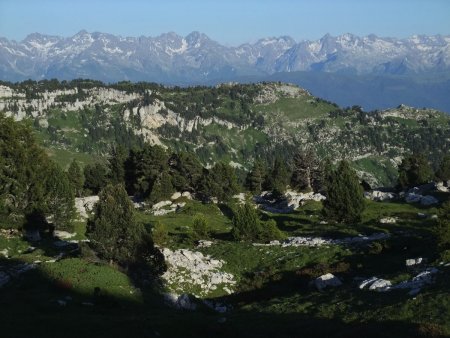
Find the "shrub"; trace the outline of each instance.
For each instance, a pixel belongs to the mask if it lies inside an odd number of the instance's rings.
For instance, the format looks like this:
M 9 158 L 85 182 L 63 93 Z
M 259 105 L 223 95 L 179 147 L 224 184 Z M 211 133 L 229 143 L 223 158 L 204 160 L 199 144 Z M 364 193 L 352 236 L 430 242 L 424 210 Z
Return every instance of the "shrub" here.
M 280 231 L 276 224 L 276 222 L 272 219 L 268 220 L 270 221 L 262 222 L 261 225 L 261 232 L 259 236 L 259 239 L 263 241 L 280 240 L 284 238 L 285 237 L 282 231 Z
M 156 222 L 152 229 L 152 236 L 154 243 L 160 246 L 162 246 L 166 245 L 169 239 L 169 235 L 167 227 L 164 223 L 157 221 L 159 222 Z
M 284 237 L 283 233 L 278 228 L 274 220 L 263 222 L 259 219 L 257 212 L 251 204 L 244 204 L 243 206 L 239 206 L 234 214 L 232 235 L 237 240 L 253 241 L 257 240 L 262 241 L 278 240 Z
M 210 235 L 210 230 L 207 223 L 205 216 L 202 214 L 198 214 L 194 216 L 192 226 L 193 232 L 193 236 L 195 240 L 206 239 L 208 239 Z
M 233 221 L 233 228 L 232 233 L 233 237 L 237 240 L 244 240 L 249 241 L 258 239 L 259 235 L 261 232 L 261 225 L 256 210 L 249 204 L 244 204 L 243 206 L 239 206 L 234 214 Z

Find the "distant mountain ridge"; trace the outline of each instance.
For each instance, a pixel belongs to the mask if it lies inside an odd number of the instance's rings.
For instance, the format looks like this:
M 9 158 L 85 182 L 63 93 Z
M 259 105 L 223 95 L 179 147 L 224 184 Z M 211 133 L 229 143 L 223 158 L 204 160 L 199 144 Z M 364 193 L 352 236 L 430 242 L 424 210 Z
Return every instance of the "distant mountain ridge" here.
M 244 79 L 261 80 L 280 73 L 306 72 L 342 74 L 346 76 L 399 76 L 416 78 L 426 76 L 433 80 L 425 82 L 447 81 L 450 77 L 450 36 L 433 36 L 417 35 L 405 39 L 383 38 L 372 35 L 364 37 L 348 34 L 334 37 L 328 34 L 316 41 L 297 41 L 287 36 L 260 39 L 254 44 L 246 43 L 236 47 L 226 47 L 199 32 L 193 32 L 184 37 L 172 32 L 155 37 L 123 37 L 110 34 L 82 30 L 70 38 L 33 33 L 20 42 L 0 37 L 0 81 L 18 81 L 30 79 L 56 78 L 60 79 L 91 78 L 109 82 L 125 80 L 138 81 L 148 81 L 176 85 L 211 84 L 228 81 L 246 81 Z M 449 111 L 440 101 L 434 107 Z M 316 95 L 325 96 L 320 91 Z

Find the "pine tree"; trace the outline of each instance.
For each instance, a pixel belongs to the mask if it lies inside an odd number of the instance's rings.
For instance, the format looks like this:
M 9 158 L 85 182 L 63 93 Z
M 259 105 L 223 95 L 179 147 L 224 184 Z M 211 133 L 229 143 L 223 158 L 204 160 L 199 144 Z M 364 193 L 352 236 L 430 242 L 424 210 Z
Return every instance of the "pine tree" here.
M 86 235 L 90 240 L 90 244 L 100 257 L 111 262 L 116 262 L 122 265 L 127 265 L 136 260 L 137 256 L 137 250 L 146 232 L 142 224 L 136 222 L 134 211 L 134 207 L 122 184 L 116 185 L 108 185 L 99 193 L 99 200 L 95 206 L 94 211 L 94 216 L 88 223 Z
M 200 181 L 199 186 L 199 193 L 206 199 L 213 197 L 217 197 L 219 201 L 227 201 L 234 195 L 239 191 L 239 187 L 236 176 L 234 168 L 224 163 L 217 163 L 214 167 L 208 170 L 204 170 L 203 175 Z
M 450 155 L 447 155 L 442 158 L 442 159 L 438 169 L 436 172 L 436 178 L 441 181 L 446 181 L 450 180 Z
M 300 151 L 296 153 L 293 159 L 293 170 L 291 180 L 291 186 L 302 191 L 310 191 L 315 190 L 316 192 L 319 187 L 320 178 L 322 174 L 320 169 L 320 163 L 315 154 L 311 149 L 307 151 Z
M 164 171 L 154 180 L 148 200 L 153 203 L 156 203 L 160 201 L 168 199 L 173 194 L 174 190 L 172 184 L 171 178 L 168 172 Z
M 435 233 L 437 241 L 438 248 L 442 256 L 448 256 L 445 258 L 450 259 L 450 201 L 446 201 L 448 202 L 443 203 L 439 211 L 439 218 L 438 223 L 435 229 Z
M 89 164 L 84 167 L 84 188 L 89 190 L 92 194 L 98 194 L 107 184 L 108 179 L 107 178 L 107 170 L 106 166 L 98 162 L 94 164 Z
M 56 229 L 61 229 L 72 230 L 72 221 L 75 215 L 74 193 L 73 192 L 72 186 L 67 175 L 58 165 L 53 163 L 51 164 L 46 182 L 46 213 L 50 218 Z
M 169 160 L 170 170 L 173 181 L 174 188 L 178 191 L 195 191 L 198 187 L 199 182 L 202 176 L 203 168 L 201 164 L 198 160 L 195 154 L 184 152 L 172 155 Z
M 289 182 L 290 174 L 288 168 L 283 160 L 279 157 L 277 157 L 274 162 L 273 167 L 267 179 L 267 187 L 272 191 L 275 196 L 279 196 L 283 195 Z
M 398 179 L 398 184 L 402 189 L 427 183 L 431 180 L 433 176 L 433 172 L 426 158 L 423 154 L 414 154 L 404 158 L 401 163 L 398 170 L 399 174 Z
M 84 176 L 78 163 L 75 159 L 71 162 L 71 163 L 68 169 L 68 175 L 69 181 L 76 197 L 81 197 L 83 192 L 84 178 Z
M 345 222 L 354 223 L 360 221 L 362 213 L 365 207 L 365 203 L 362 189 L 357 176 L 346 161 L 341 161 L 337 169 L 328 173 L 329 177 L 326 187 L 326 199 L 324 202 L 324 213 L 327 218 L 340 222 Z
M 237 240 L 242 240 L 249 241 L 256 240 L 261 232 L 261 224 L 258 216 L 256 211 L 251 204 L 244 204 L 243 206 L 239 206 L 234 214 L 233 223 L 232 236 Z
M 11 118 L 6 118 L 0 112 L 0 209 L 8 218 L 14 222 L 19 221 L 27 214 L 31 213 L 36 210 L 42 211 L 45 207 L 45 200 L 46 190 L 45 183 L 48 176 L 48 169 L 51 162 L 45 152 L 38 146 L 33 133 L 29 127 L 24 123 L 20 122 L 16 122 Z
M 136 194 L 143 198 L 148 198 L 152 190 L 156 180 L 160 177 L 161 173 L 168 171 L 168 157 L 166 152 L 161 146 L 155 146 L 145 145 L 141 150 L 131 154 L 134 162 L 133 164 L 128 163 L 129 167 L 133 169 L 133 173 L 128 172 L 127 177 L 133 177 L 133 186 Z
M 265 171 L 263 163 L 259 160 L 255 160 L 252 170 L 249 172 L 246 178 L 246 187 L 253 193 L 259 194 L 263 190 L 263 186 L 266 174 Z
M 125 162 L 128 156 L 126 149 L 119 145 L 115 145 L 112 149 L 108 160 L 109 174 L 109 180 L 111 184 L 117 184 L 125 182 Z

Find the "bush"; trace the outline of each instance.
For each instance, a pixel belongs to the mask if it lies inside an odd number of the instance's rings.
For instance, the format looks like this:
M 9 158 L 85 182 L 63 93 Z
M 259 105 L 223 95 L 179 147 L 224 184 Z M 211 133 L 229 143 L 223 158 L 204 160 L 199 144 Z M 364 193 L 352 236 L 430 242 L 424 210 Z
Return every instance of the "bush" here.
M 233 228 L 232 233 L 233 237 L 237 240 L 243 240 L 250 241 L 258 239 L 261 232 L 261 225 L 256 211 L 251 204 L 245 204 L 242 206 L 238 206 L 238 207 L 234 214 L 233 221 Z
M 169 235 L 167 227 L 164 223 L 157 221 L 159 222 L 156 222 L 152 229 L 152 236 L 154 243 L 160 246 L 162 246 L 166 245 L 169 240 Z
M 261 232 L 259 238 L 259 239 L 263 241 L 280 240 L 284 238 L 285 237 L 282 231 L 280 231 L 276 224 L 276 222 L 272 219 L 268 220 L 270 221 L 262 222 L 261 225 Z
M 197 240 L 204 239 L 208 239 L 210 236 L 210 230 L 207 223 L 205 216 L 202 214 L 198 214 L 194 216 L 192 225 L 193 235 L 194 239 Z
M 278 240 L 284 237 L 283 233 L 279 230 L 274 220 L 263 222 L 259 219 L 257 212 L 253 206 L 249 204 L 244 204 L 243 206 L 239 206 L 234 214 L 232 235 L 236 240 L 255 241 L 263 241 Z

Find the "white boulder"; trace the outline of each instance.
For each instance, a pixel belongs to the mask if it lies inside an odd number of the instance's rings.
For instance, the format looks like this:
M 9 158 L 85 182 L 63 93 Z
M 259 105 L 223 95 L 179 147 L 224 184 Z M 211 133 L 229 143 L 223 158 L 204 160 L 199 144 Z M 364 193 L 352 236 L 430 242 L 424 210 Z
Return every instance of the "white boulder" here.
M 152 209 L 154 210 L 158 210 L 166 206 L 169 206 L 173 203 L 170 201 L 163 201 L 159 202 L 153 205 Z
M 381 218 L 379 222 L 382 224 L 395 224 L 396 222 L 396 218 L 392 217 L 384 217 L 386 218 Z
M 181 196 L 186 198 L 188 199 L 192 199 L 192 196 L 190 192 L 188 191 L 184 191 L 186 192 L 183 192 Z
M 386 291 L 390 289 L 391 285 L 392 285 L 390 281 L 382 279 L 376 277 L 372 277 L 370 278 L 362 281 L 359 285 L 359 289 L 365 289 L 367 286 L 369 290 L 383 291 Z
M 342 285 L 342 283 L 339 278 L 330 273 L 327 273 L 315 279 L 314 282 L 315 285 L 318 290 L 321 291 L 325 288 L 330 286 L 331 287 L 336 287 Z
M 413 259 L 407 259 L 406 261 L 406 265 L 407 267 L 411 267 L 419 265 L 423 263 L 424 261 L 424 259 L 420 257 L 419 258 Z
M 179 192 L 175 192 L 171 197 L 171 200 L 175 200 L 181 197 L 183 195 Z

